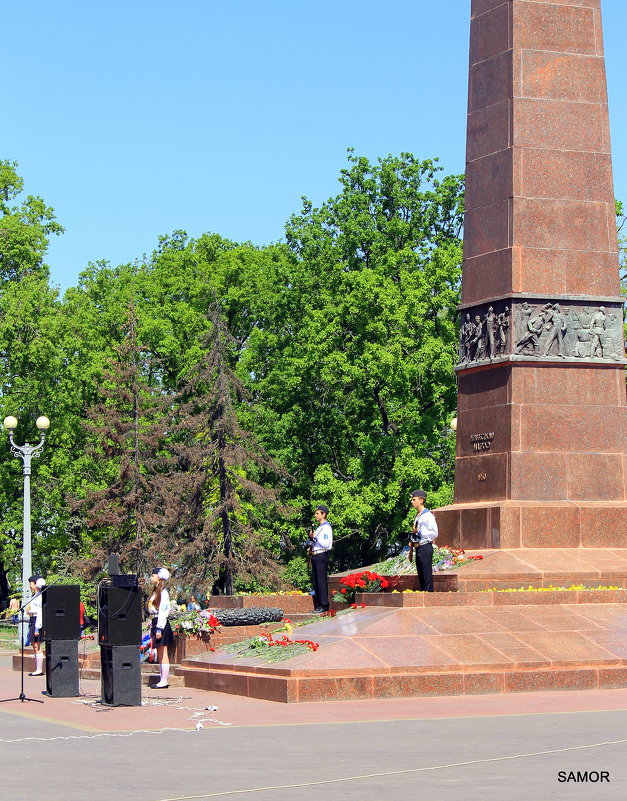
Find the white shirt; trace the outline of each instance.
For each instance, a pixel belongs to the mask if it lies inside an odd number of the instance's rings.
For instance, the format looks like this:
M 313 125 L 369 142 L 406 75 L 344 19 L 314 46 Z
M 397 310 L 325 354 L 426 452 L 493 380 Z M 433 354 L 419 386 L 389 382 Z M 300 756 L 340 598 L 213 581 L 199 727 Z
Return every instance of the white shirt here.
M 412 541 L 419 544 L 428 543 L 432 543 L 438 537 L 438 527 L 435 517 L 432 512 L 425 508 L 421 514 L 417 515 L 414 521 L 414 525 L 417 529 L 415 533 L 412 533 Z
M 35 629 L 40 630 L 43 622 L 42 617 L 42 597 L 40 594 L 39 596 L 30 601 L 28 609 L 30 615 L 35 615 Z
M 316 554 L 331 550 L 333 543 L 332 527 L 328 521 L 323 521 L 314 533 L 314 536 L 312 540 L 312 553 Z
M 156 609 L 153 603 L 153 599 L 155 598 L 155 593 L 150 598 L 148 604 L 148 612 L 153 616 L 157 615 L 157 628 L 163 630 L 166 624 L 169 613 L 171 608 L 171 604 L 168 590 L 164 588 L 161 593 L 159 609 Z

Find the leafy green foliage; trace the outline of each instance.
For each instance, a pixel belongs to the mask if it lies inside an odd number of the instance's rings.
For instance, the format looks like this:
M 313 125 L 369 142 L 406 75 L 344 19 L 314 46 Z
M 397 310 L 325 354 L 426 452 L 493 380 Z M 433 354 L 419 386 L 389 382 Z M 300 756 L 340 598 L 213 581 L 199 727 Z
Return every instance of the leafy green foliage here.
M 462 181 L 456 177 L 438 178 L 439 167 L 432 161 L 419 162 L 409 154 L 383 159 L 374 165 L 349 153 L 349 167 L 340 174 L 341 194 L 316 209 L 305 198 L 302 211 L 288 222 L 286 232 L 292 259 L 276 263 L 282 275 L 271 318 L 251 336 L 238 368 L 258 401 L 254 408 L 257 432 L 270 452 L 275 453 L 297 479 L 295 496 L 331 507 L 331 521 L 340 537 L 335 552 L 337 565 L 367 563 L 400 534 L 409 490 L 419 485 L 449 500 L 452 480 L 452 441 L 447 425 L 457 402 L 453 368 L 457 357 L 456 309 L 459 298 L 461 257 Z
M 306 592 L 311 589 L 312 584 L 310 571 L 308 567 L 306 558 L 301 556 L 294 556 L 288 563 L 282 575 L 283 580 L 296 590 Z
M 19 416 L 18 442 L 33 434 L 33 420 L 44 411 L 53 422 L 33 483 L 33 528 L 36 567 L 45 572 L 70 561 L 96 571 L 108 547 L 132 554 L 138 569 L 147 559 L 175 557 L 183 577 L 218 580 L 223 588 L 277 586 L 277 560 L 292 564 L 283 581 L 309 586 L 299 548 L 312 506 L 321 501 L 330 505 L 337 538 L 337 563 L 361 563 L 403 534 L 406 491 L 418 483 L 443 498 L 450 492 L 452 453 L 447 424 L 455 404 L 454 371 L 463 183 L 457 177 L 441 177 L 437 164 L 405 154 L 371 163 L 350 153 L 339 195 L 315 210 L 307 200 L 286 226 L 286 242 L 259 249 L 208 233 L 193 241 L 181 230 L 160 238 L 156 251 L 142 262 L 114 267 L 105 262 L 91 263 L 61 301 L 48 285 L 44 258 L 48 237 L 62 231 L 49 207 L 36 197 L 17 203 L 23 185 L 12 163 L 0 162 L 0 223 L 5 234 L 0 255 L 0 378 L 3 412 Z M 3 512 L 3 559 L 15 580 L 21 545 L 21 477 L 18 463 L 6 450 L 0 453 L 0 507 Z M 132 336 L 124 322 L 133 308 Z
M 11 205 L 11 201 L 16 200 L 21 194 L 23 187 L 23 180 L 16 174 L 17 163 L 1 159 L 0 164 L 0 285 L 9 281 L 18 281 L 27 276 L 48 277 L 48 268 L 42 263 L 48 244 L 48 236 L 63 233 L 63 228 L 56 222 L 52 208 L 48 207 L 41 198 L 29 195 L 19 204 Z

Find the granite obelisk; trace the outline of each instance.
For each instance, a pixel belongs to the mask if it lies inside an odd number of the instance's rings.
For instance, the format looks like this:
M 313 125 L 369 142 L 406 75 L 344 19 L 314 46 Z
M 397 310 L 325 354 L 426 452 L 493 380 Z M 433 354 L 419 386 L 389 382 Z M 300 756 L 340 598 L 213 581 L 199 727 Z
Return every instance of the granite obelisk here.
M 467 138 L 466 199 L 462 293 L 457 444 L 454 504 L 437 512 L 442 541 L 466 548 L 627 547 L 627 417 L 622 316 L 600 0 L 472 0 Z

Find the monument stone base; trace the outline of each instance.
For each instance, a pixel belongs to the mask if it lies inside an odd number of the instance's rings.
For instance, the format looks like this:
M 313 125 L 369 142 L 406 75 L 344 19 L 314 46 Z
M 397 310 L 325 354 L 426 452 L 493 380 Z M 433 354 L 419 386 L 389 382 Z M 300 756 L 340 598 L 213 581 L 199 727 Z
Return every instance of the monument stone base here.
M 285 703 L 425 696 L 464 695 L 625 687 L 626 678 L 627 593 L 622 589 L 613 591 L 420 593 L 383 593 L 357 596 L 357 601 L 368 605 L 345 616 L 322 619 L 298 632 L 319 644 L 319 648 L 275 664 L 263 662 L 259 657 L 240 658 L 220 651 L 186 659 L 176 673 L 184 677 L 185 686 Z
M 627 548 L 627 502 L 545 501 L 498 501 L 489 503 L 454 504 L 434 510 L 439 528 L 438 545 L 447 545 L 456 549 L 545 548 Z

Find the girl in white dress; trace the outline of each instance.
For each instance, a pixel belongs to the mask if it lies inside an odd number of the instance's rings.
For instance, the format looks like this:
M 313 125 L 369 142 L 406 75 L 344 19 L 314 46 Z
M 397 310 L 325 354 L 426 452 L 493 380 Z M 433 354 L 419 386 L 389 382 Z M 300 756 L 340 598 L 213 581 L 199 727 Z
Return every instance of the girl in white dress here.
M 29 676 L 39 676 L 43 675 L 43 669 L 44 655 L 41 649 L 42 607 L 42 596 L 40 595 L 32 599 L 27 608 L 29 616 L 29 640 L 33 647 L 36 664 L 35 671 L 29 673 Z M 29 578 L 29 584 L 31 592 L 35 595 L 45 587 L 46 583 L 44 579 L 36 574 Z
M 166 584 L 170 577 L 169 571 L 164 567 L 152 569 L 151 580 L 154 586 L 154 590 L 148 601 L 148 611 L 151 617 L 151 648 L 156 649 L 160 668 L 160 681 L 152 687 L 160 689 L 169 687 L 168 681 L 170 665 L 169 661 L 168 648 L 175 641 L 168 617 L 171 606 L 169 594 Z

